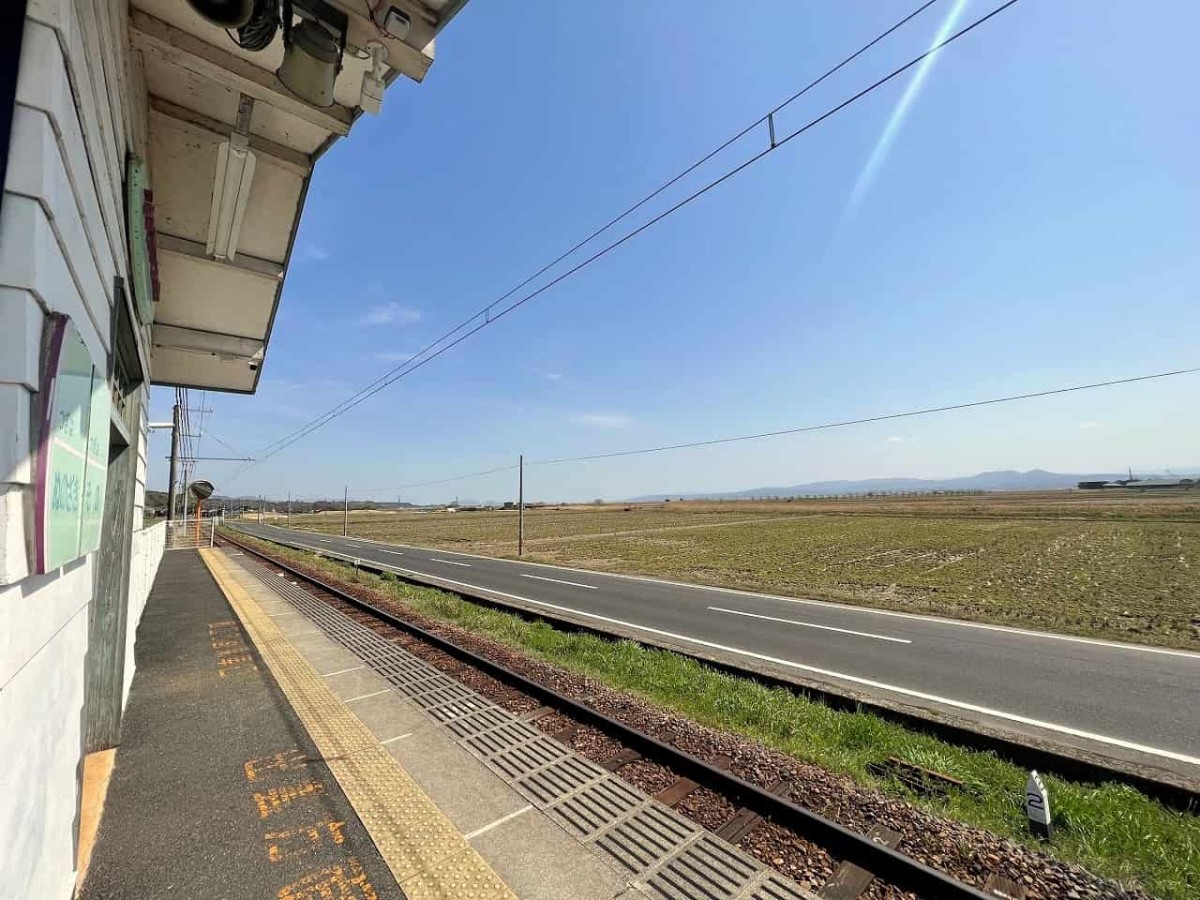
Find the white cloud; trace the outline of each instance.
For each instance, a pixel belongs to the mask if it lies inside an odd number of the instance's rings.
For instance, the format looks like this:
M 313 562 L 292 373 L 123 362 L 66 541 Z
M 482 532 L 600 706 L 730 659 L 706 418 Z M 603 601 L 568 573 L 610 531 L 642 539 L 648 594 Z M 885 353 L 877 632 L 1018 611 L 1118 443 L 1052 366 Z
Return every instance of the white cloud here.
M 374 354 L 375 358 L 381 361 L 387 362 L 398 363 L 406 362 L 412 358 L 415 354 L 407 351 L 379 351 Z
M 310 243 L 305 243 L 301 249 L 301 253 L 304 258 L 315 261 L 324 261 L 330 258 L 330 253 L 326 247 Z
M 570 416 L 570 421 L 578 425 L 595 428 L 618 429 L 627 427 L 630 421 L 628 416 L 618 413 L 577 413 Z
M 886 441 L 889 443 L 901 443 L 906 441 L 905 437 L 896 435 L 887 437 Z
M 395 301 L 372 306 L 360 320 L 362 324 L 371 325 L 394 324 L 402 325 L 415 323 L 421 321 L 422 315 L 419 310 L 407 306 Z
M 543 372 L 541 374 L 544 379 L 548 381 L 555 381 L 559 380 L 563 377 L 562 373 L 554 372 Z
M 1086 421 L 1079 424 L 1079 429 L 1089 430 L 1103 428 L 1102 423 L 1091 421 Z

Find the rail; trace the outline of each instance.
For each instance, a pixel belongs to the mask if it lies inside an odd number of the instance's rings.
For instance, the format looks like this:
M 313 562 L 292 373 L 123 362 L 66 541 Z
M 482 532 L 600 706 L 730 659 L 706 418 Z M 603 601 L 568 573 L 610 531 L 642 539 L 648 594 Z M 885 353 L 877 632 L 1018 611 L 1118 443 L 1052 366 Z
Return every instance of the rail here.
M 1072 753 L 1033 742 L 925 716 L 867 698 L 841 694 L 833 690 L 746 667 L 675 645 L 660 644 L 632 633 L 618 633 L 568 617 L 515 604 L 489 594 L 485 589 L 472 589 L 431 576 L 383 565 L 329 549 L 316 550 L 275 537 L 246 535 L 292 549 L 301 549 L 354 565 L 366 572 L 389 575 L 411 584 L 439 589 L 479 604 L 573 632 L 591 634 L 608 639 L 629 640 L 649 649 L 666 650 L 690 658 L 718 671 L 816 699 L 834 709 L 870 711 L 880 717 L 935 736 L 946 742 L 971 749 L 992 752 L 1013 764 L 1079 782 L 1109 782 L 1125 784 L 1171 808 L 1190 813 L 1200 812 L 1200 793 L 1195 784 L 1161 770 L 1143 767 L 1122 768 L 1097 755 L 1080 751 Z
M 678 773 L 722 793 L 744 807 L 787 828 L 822 847 L 835 856 L 867 870 L 880 879 L 923 896 L 987 900 L 990 895 L 805 808 L 659 740 L 548 687 L 291 566 L 233 538 L 223 535 L 230 543 L 301 580 L 405 632 L 587 724 L 618 737 L 626 745 L 665 764 Z

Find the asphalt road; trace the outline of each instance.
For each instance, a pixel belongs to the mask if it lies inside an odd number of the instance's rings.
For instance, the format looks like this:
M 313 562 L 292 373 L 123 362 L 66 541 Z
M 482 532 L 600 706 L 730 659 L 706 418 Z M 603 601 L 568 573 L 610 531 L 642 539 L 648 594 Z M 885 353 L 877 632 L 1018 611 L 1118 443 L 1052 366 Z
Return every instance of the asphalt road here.
M 387 567 L 503 594 L 532 606 L 584 618 L 597 627 L 616 627 L 745 661 L 747 665 L 787 671 L 796 676 L 963 719 L 1200 779 L 1200 654 L 999 627 L 834 604 L 527 563 L 237 522 L 248 533 L 326 553 L 347 555 Z

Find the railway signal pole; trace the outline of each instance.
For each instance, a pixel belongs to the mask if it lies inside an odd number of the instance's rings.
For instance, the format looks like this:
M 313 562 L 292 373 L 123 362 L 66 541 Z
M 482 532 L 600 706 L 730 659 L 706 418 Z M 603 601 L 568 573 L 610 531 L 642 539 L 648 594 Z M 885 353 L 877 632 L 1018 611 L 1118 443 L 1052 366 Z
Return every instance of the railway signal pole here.
M 523 556 L 524 524 L 523 474 L 523 453 L 519 457 L 519 487 L 518 510 L 518 556 Z

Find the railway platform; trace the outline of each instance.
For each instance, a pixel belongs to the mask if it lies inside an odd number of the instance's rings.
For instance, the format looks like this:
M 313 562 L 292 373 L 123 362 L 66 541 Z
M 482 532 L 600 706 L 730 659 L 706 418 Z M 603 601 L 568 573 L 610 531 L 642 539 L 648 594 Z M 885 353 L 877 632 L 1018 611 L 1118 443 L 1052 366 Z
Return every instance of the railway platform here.
M 79 896 L 84 900 L 163 897 L 277 898 L 281 900 L 372 900 L 376 898 L 541 898 L 563 900 L 708 897 L 801 900 L 813 895 L 695 825 L 409 652 L 303 591 L 284 574 L 231 548 L 167 553 L 139 630 L 137 672 L 99 830 Z

